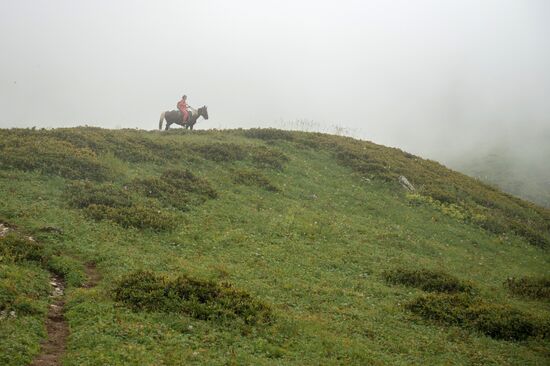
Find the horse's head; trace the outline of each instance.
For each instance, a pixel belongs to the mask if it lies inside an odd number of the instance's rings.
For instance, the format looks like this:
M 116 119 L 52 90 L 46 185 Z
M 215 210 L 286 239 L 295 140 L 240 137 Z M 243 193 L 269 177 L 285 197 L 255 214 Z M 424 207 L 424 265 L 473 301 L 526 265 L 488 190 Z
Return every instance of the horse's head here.
M 209 116 L 208 118 L 208 113 L 207 108 L 208 107 L 204 106 L 200 108 L 199 109 L 199 114 L 203 116 L 205 120 L 208 120 Z

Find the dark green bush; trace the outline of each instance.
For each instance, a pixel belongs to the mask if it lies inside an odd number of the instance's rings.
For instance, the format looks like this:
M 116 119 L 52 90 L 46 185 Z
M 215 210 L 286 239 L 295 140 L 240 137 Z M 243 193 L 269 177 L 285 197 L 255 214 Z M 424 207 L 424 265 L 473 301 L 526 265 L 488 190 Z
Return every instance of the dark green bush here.
M 405 269 L 402 268 L 384 272 L 383 276 L 388 283 L 394 284 L 398 284 L 421 289 L 425 291 L 434 292 L 444 292 L 448 293 L 467 292 L 471 292 L 473 288 L 470 284 L 466 283 L 451 275 L 441 271 L 436 271 L 425 269 Z
M 102 163 L 94 152 L 87 148 L 78 148 L 68 142 L 51 138 L 37 132 L 25 134 L 10 129 L 9 133 L 3 132 L 0 136 L 1 141 L 0 146 L 0 168 L 5 167 L 15 168 L 27 171 L 38 171 L 42 173 L 58 175 L 66 178 L 77 179 L 105 180 L 111 176 L 109 168 Z
M 93 204 L 111 207 L 128 207 L 132 205 L 132 200 L 128 192 L 112 184 L 103 184 L 99 185 L 84 181 L 78 181 L 68 184 L 66 191 L 66 195 L 71 205 L 77 208 L 85 208 Z
M 196 144 L 190 146 L 191 150 L 200 154 L 203 158 L 214 161 L 219 162 L 228 162 L 242 160 L 246 158 L 246 152 L 243 146 L 237 144 L 231 143 L 211 143 L 209 144 Z
M 289 131 L 282 130 L 270 128 L 264 129 L 255 128 L 253 129 L 245 130 L 244 135 L 249 138 L 253 138 L 258 139 L 269 141 L 274 140 L 281 140 L 290 141 L 294 140 L 294 136 L 293 132 Z
M 251 186 L 257 186 L 265 189 L 269 191 L 276 192 L 280 190 L 270 182 L 267 178 L 257 171 L 249 170 L 242 169 L 235 172 L 234 177 L 234 181 L 237 183 L 246 185 Z
M 406 304 L 406 308 L 426 319 L 447 325 L 455 325 L 475 330 L 496 339 L 513 340 L 523 340 L 530 337 L 548 338 L 549 319 L 538 319 L 506 305 L 488 303 L 480 299 L 467 294 L 430 294 L 418 298 Z
M 518 296 L 541 300 L 550 300 L 550 277 L 524 277 L 522 278 L 511 278 L 507 279 L 505 283 L 505 287 L 513 294 Z
M 41 244 L 32 239 L 14 231 L 10 231 L 4 236 L 0 238 L 0 263 L 3 262 L 9 263 L 10 262 L 30 261 L 43 262 L 46 258 L 44 248 Z
M 209 281 L 195 279 L 182 275 L 173 280 L 147 272 L 139 271 L 125 277 L 118 282 L 114 290 L 114 300 L 121 302 L 135 310 L 141 310 L 163 312 L 176 312 L 183 313 L 198 319 L 225 322 L 225 321 L 240 320 L 246 324 L 251 325 L 271 322 L 271 312 L 269 307 L 263 303 L 255 299 L 249 294 L 226 283 L 220 284 Z
M 258 167 L 265 168 L 278 169 L 282 169 L 285 163 L 287 163 L 290 159 L 286 155 L 279 151 L 274 149 L 262 146 L 250 148 L 250 153 L 252 160 Z
M 206 179 L 197 177 L 190 170 L 184 170 L 172 169 L 164 172 L 161 177 L 163 181 L 173 186 L 176 190 L 195 193 L 212 199 L 217 197 L 217 193 Z
M 177 221 L 177 216 L 152 205 L 145 206 L 141 204 L 136 204 L 129 207 L 112 207 L 93 204 L 84 209 L 87 215 L 96 220 L 107 220 L 112 221 L 126 228 L 131 227 L 142 229 L 150 229 L 156 231 L 166 231 L 174 228 Z

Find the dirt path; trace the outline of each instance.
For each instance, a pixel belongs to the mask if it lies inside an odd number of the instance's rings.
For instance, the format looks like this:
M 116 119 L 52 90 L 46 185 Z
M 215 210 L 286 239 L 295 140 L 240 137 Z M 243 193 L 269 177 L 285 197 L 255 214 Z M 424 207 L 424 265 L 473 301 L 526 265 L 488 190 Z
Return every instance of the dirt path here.
M 31 366 L 44 366 L 59 365 L 61 356 L 65 352 L 66 342 L 69 332 L 68 325 L 64 316 L 64 295 L 65 285 L 63 279 L 56 275 L 52 275 L 50 283 L 52 286 L 52 292 L 50 296 L 54 301 L 50 306 L 48 313 L 46 324 L 47 334 L 47 339 L 42 345 L 42 350 L 38 357 L 31 364 Z
M 64 298 L 65 284 L 62 278 L 52 273 L 51 281 L 52 289 L 51 298 L 54 300 L 49 309 L 46 324 L 47 334 L 47 338 L 42 345 L 41 353 L 37 357 L 29 366 L 49 366 L 60 365 L 61 358 L 66 349 L 67 338 L 69 334 L 69 329 L 68 324 L 64 316 Z M 97 272 L 95 264 L 91 263 L 87 263 L 85 267 L 85 271 L 88 278 L 87 282 L 81 287 L 86 288 L 94 288 L 101 279 L 101 275 Z

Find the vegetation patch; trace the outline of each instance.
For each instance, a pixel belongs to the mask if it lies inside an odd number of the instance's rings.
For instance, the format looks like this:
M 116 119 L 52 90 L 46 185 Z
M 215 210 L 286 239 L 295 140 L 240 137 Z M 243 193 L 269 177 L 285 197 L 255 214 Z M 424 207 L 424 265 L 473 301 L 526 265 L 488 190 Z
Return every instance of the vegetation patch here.
M 131 227 L 142 229 L 151 229 L 155 231 L 164 231 L 172 229 L 175 225 L 177 218 L 174 214 L 162 209 L 155 201 L 149 200 L 145 202 L 136 202 L 127 188 L 123 189 L 111 184 L 95 185 L 89 182 L 74 182 L 68 186 L 66 194 L 69 201 L 73 207 L 83 209 L 86 214 L 95 220 L 107 220 L 112 221 L 126 228 Z
M 471 285 L 462 281 L 451 275 L 441 271 L 436 271 L 425 269 L 405 269 L 401 268 L 390 271 L 383 272 L 383 276 L 388 283 L 403 285 L 416 288 L 430 292 L 456 293 L 463 292 L 470 293 L 473 289 Z
M 289 141 L 294 141 L 294 132 L 270 128 L 263 129 L 255 128 L 253 129 L 249 129 L 244 131 L 244 135 L 249 138 L 253 138 L 268 141 L 280 140 Z
M 0 263 L 15 263 L 25 261 L 33 261 L 41 263 L 46 260 L 46 256 L 43 245 L 42 245 L 33 239 L 25 236 L 18 232 L 14 231 L 11 231 L 0 237 Z
M 95 152 L 87 148 L 79 148 L 66 141 L 58 140 L 31 130 L 13 130 L 8 132 L 0 131 L 0 168 L 15 168 L 27 171 L 36 171 L 47 174 L 52 174 L 71 179 L 87 179 L 100 181 L 108 179 L 111 175 L 109 168 L 101 162 Z
M 243 169 L 235 171 L 234 176 L 234 181 L 237 183 L 246 185 L 251 186 L 256 186 L 267 190 L 273 192 L 277 192 L 280 190 L 275 186 L 264 176 L 260 173 L 256 171 L 247 169 Z
M 246 292 L 235 288 L 227 283 L 218 284 L 214 282 L 195 279 L 182 275 L 173 280 L 145 271 L 138 271 L 123 278 L 118 282 L 114 290 L 114 299 L 135 310 L 142 310 L 156 312 L 173 312 L 186 314 L 197 319 L 223 322 L 239 320 L 248 325 L 266 324 L 273 320 L 269 306 L 254 298 Z
M 511 278 L 507 279 L 505 283 L 505 287 L 513 294 L 518 296 L 523 297 L 540 300 L 550 301 L 550 277 L 524 277 L 522 278 Z
M 214 161 L 219 162 L 227 162 L 243 160 L 246 158 L 246 151 L 243 146 L 233 143 L 213 143 L 209 144 L 196 144 L 191 146 L 191 150 L 200 154 L 203 158 Z
M 195 176 L 191 171 L 187 170 L 172 169 L 164 172 L 161 177 L 163 181 L 171 185 L 179 191 L 198 194 L 198 195 L 213 199 L 218 197 L 217 193 L 206 179 Z
M 250 152 L 251 158 L 255 165 L 261 168 L 268 168 L 281 170 L 284 166 L 290 159 L 284 154 L 280 151 L 272 148 L 268 148 L 264 146 L 254 147 Z
M 447 325 L 455 325 L 478 331 L 495 339 L 512 340 L 523 340 L 531 337 L 548 338 L 550 327 L 550 319 L 539 319 L 506 305 L 490 303 L 467 294 L 431 294 L 417 298 L 406 305 L 406 308 L 426 319 Z
M 176 224 L 177 216 L 171 213 L 165 211 L 151 203 L 146 205 L 138 203 L 128 207 L 111 207 L 104 205 L 99 205 L 93 204 L 85 208 L 85 211 L 88 216 L 96 220 L 106 220 L 114 222 L 125 228 L 133 227 L 140 229 L 150 229 L 156 231 L 167 231 L 173 229 Z
M 132 204 L 132 200 L 130 194 L 126 191 L 110 183 L 98 185 L 85 181 L 77 181 L 69 184 L 66 190 L 66 194 L 70 204 L 76 208 L 85 208 L 91 205 L 101 205 L 111 207 L 130 207 Z

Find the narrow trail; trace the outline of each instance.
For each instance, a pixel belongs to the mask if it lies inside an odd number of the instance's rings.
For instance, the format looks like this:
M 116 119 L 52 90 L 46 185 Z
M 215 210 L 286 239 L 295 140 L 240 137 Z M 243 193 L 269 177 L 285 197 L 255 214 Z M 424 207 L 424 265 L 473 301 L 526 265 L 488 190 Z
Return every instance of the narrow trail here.
M 41 353 L 37 357 L 29 366 L 51 366 L 60 365 L 62 356 L 65 352 L 69 330 L 68 324 L 64 316 L 65 294 L 65 283 L 63 279 L 57 275 L 52 274 L 50 283 L 52 286 L 52 292 L 50 296 L 53 301 L 49 309 L 46 322 L 47 338 L 42 345 Z M 81 287 L 85 288 L 94 288 L 101 279 L 100 275 L 97 271 L 94 263 L 87 263 L 85 266 L 85 271 L 88 278 L 87 282 Z
M 62 278 L 52 273 L 50 284 L 52 285 L 52 292 L 50 296 L 53 300 L 48 312 L 46 324 L 47 334 L 47 339 L 42 345 L 42 349 L 40 354 L 31 364 L 31 366 L 44 366 L 59 365 L 61 357 L 65 351 L 67 338 L 69 333 L 69 328 L 66 320 L 64 316 L 64 296 L 65 284 Z

